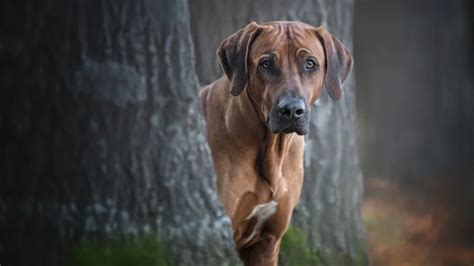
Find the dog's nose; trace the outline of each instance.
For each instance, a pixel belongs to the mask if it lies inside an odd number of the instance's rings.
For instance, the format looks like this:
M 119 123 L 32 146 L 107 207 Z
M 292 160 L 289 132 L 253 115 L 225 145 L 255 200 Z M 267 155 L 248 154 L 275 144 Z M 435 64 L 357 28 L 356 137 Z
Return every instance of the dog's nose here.
M 301 100 L 295 100 L 284 104 L 279 107 L 279 112 L 280 116 L 286 119 L 291 120 L 296 120 L 303 116 L 305 113 L 305 103 Z

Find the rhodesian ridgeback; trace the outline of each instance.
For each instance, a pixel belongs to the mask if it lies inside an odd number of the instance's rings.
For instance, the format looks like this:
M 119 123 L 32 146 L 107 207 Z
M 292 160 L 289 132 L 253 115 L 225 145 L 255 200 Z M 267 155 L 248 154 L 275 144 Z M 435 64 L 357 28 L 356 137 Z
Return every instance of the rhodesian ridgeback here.
M 222 42 L 217 53 L 222 68 L 225 74 L 219 79 L 201 90 L 201 97 L 207 124 L 207 136 L 218 178 L 217 185 L 219 198 L 231 220 L 235 245 L 239 255 L 246 265 L 277 265 L 280 242 L 289 225 L 293 210 L 299 200 L 303 179 L 304 135 L 308 133 L 311 105 L 319 96 L 324 85 L 333 100 L 338 100 L 342 94 L 342 86 L 352 69 L 352 56 L 346 47 L 323 27 L 315 27 L 299 22 L 278 21 L 259 24 L 253 22 L 231 35 Z

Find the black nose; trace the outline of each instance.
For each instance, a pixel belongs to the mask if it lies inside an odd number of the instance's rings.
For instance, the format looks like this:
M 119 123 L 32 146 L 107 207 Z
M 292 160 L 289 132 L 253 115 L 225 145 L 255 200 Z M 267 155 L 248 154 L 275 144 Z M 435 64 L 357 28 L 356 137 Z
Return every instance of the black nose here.
M 305 113 L 305 103 L 301 100 L 295 100 L 284 104 L 280 106 L 278 111 L 280 116 L 286 119 L 291 120 L 296 120 L 303 116 Z

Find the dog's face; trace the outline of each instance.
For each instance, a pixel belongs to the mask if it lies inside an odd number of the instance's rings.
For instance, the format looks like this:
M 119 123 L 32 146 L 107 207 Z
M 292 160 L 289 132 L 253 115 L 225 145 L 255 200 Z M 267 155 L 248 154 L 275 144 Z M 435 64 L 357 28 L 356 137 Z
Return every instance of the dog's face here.
M 318 97 L 325 82 L 331 97 L 336 100 L 340 98 L 342 84 L 349 74 L 352 64 L 352 58 L 346 48 L 336 39 L 323 28 L 316 28 L 300 22 L 270 22 L 261 25 L 251 23 L 225 40 L 218 51 L 219 59 L 226 74 L 231 81 L 231 93 L 236 96 L 240 96 L 246 86 L 247 92 L 240 97 L 248 97 L 255 107 L 260 118 L 272 133 L 295 133 L 303 135 L 308 132 L 311 105 Z
M 325 67 L 324 49 L 315 32 L 314 28 L 301 23 L 270 23 L 264 25 L 261 31 L 251 45 L 248 58 L 248 95 L 259 102 L 268 127 L 273 133 L 288 133 L 295 132 L 301 135 L 306 134 L 308 130 L 310 113 L 309 108 L 320 94 L 324 79 Z

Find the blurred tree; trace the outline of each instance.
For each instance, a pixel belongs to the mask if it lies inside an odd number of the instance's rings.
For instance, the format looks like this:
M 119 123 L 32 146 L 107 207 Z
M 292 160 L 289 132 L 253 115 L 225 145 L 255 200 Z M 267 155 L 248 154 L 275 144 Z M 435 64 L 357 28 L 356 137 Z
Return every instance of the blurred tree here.
M 8 265 L 65 265 L 70 244 L 82 238 L 97 235 L 138 235 L 156 232 L 160 241 L 169 248 L 179 265 L 210 265 L 233 264 L 236 259 L 232 246 L 229 222 L 222 211 L 215 193 L 214 177 L 197 96 L 199 85 L 215 79 L 220 74 L 214 52 L 223 38 L 251 20 L 301 20 L 316 25 L 323 24 L 350 46 L 351 38 L 352 1 L 301 1 L 296 4 L 283 1 L 191 1 L 181 0 L 137 1 L 115 0 L 68 2 L 56 0 L 37 2 L 1 1 L 0 81 L 3 87 L 0 98 L 1 166 L 0 207 L 0 263 Z M 314 108 L 311 134 L 307 143 L 305 184 L 300 206 L 295 215 L 295 228 L 309 236 L 302 239 L 329 264 L 334 261 L 349 265 L 365 254 L 362 243 L 362 227 L 359 213 L 362 187 L 355 142 L 354 84 L 349 81 L 343 101 L 334 104 L 325 93 Z
M 474 1 L 469 0 L 451 1 L 435 0 L 414 2 L 409 0 L 391 1 L 363 0 L 358 3 L 355 52 L 360 66 L 357 70 L 358 83 L 362 89 L 358 95 L 357 102 L 359 118 L 361 163 L 367 176 L 380 176 L 394 178 L 410 187 L 424 187 L 428 183 L 445 181 L 460 183 L 462 187 L 468 188 L 467 194 L 473 195 L 474 183 L 471 184 L 474 159 L 474 78 L 473 74 L 474 56 Z

